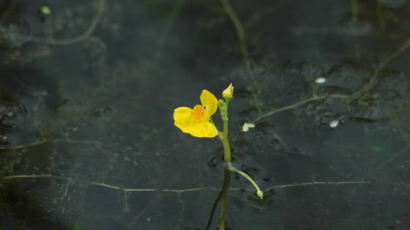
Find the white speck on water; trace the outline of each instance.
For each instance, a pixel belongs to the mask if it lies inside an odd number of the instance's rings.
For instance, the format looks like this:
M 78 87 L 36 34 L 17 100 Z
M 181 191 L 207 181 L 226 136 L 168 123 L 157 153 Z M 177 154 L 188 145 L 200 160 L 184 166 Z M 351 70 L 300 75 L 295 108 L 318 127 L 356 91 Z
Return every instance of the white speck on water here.
M 320 84 L 322 84 L 326 82 L 326 78 L 322 77 L 320 77 L 316 79 L 315 82 L 315 83 Z
M 255 124 L 251 123 L 249 123 L 245 122 L 242 127 L 242 131 L 244 132 L 248 132 L 250 128 L 254 128 L 255 126 Z
M 339 121 L 337 120 L 333 120 L 329 122 L 329 127 L 331 128 L 335 128 L 339 125 Z

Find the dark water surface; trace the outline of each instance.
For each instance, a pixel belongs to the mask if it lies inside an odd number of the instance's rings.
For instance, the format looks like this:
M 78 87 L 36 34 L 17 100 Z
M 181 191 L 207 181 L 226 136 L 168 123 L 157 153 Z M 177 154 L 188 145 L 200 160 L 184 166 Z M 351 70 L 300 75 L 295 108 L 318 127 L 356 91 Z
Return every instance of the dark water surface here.
M 233 230 L 368 230 L 410 230 L 410 102 L 409 97 L 410 49 L 410 2 L 406 0 L 270 1 L 266 0 L 254 1 L 123 0 L 55 1 L 1 0 L 0 9 L 0 229 L 20 229 L 119 230 L 126 229 L 159 230 L 204 230 L 223 179 L 222 147 L 217 139 L 198 139 L 182 133 L 173 125 L 172 116 L 175 107 L 197 105 L 202 88 L 218 95 L 231 81 L 235 86 L 235 96 L 230 109 L 231 136 L 234 164 L 254 177 L 266 193 L 264 201 L 258 200 L 248 182 L 234 174 L 230 194 L 228 227 Z M 248 132 L 241 132 L 243 122 L 254 122 L 257 126 Z M 218 212 L 210 229 L 216 229 Z

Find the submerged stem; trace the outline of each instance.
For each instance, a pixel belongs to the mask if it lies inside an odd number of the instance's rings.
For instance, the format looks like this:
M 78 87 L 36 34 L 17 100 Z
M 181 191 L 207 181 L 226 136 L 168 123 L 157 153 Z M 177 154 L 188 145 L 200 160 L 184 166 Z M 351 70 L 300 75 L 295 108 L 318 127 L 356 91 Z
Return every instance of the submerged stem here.
M 249 52 L 247 46 L 246 39 L 246 35 L 244 27 L 239 17 L 235 11 L 232 7 L 229 0 L 221 0 L 221 4 L 222 4 L 224 10 L 229 17 L 235 28 L 239 41 L 240 47 L 240 51 L 244 60 L 244 61 L 248 67 L 250 67 L 250 63 L 248 59 L 249 57 Z
M 326 95 L 314 96 L 300 101 L 294 104 L 293 104 L 276 109 L 273 109 L 255 118 L 252 122 L 253 123 L 263 119 L 274 114 L 285 111 L 298 108 L 299 107 L 305 104 L 307 104 L 314 101 L 321 100 L 328 98 L 348 99 L 350 98 L 350 95 L 340 94 L 332 94 L 330 95 Z
M 226 229 L 226 225 L 228 214 L 228 191 L 230 183 L 230 170 L 226 167 L 225 166 L 224 175 L 224 182 L 223 187 L 221 191 L 222 202 L 221 215 L 220 217 L 218 230 L 224 230 Z

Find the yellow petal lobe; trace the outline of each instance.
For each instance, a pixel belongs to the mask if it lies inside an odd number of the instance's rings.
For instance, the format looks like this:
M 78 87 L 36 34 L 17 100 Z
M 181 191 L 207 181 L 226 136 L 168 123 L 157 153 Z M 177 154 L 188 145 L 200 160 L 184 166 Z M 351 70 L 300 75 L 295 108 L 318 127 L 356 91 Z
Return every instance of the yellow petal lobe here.
M 184 133 L 186 129 L 192 122 L 191 116 L 192 112 L 192 109 L 187 107 L 179 107 L 174 110 L 173 119 L 174 117 L 174 125 L 180 129 L 181 129 Z
M 200 122 L 193 124 L 186 129 L 187 132 L 185 133 L 188 133 L 195 137 L 204 138 L 212 138 L 217 136 L 218 135 L 218 131 L 214 124 L 210 122 L 206 121 L 208 122 Z
M 216 97 L 210 92 L 207 90 L 205 89 L 201 91 L 200 100 L 202 104 L 205 108 L 209 115 L 209 117 L 213 115 L 217 110 L 218 106 L 218 101 Z

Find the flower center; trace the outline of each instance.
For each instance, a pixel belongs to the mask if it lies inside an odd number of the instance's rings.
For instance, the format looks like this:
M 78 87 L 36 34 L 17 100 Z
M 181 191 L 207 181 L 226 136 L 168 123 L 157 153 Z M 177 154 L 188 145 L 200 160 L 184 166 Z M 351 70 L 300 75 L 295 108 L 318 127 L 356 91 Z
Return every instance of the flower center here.
M 192 110 L 191 117 L 192 115 L 193 120 L 198 121 L 203 119 L 205 114 L 205 108 L 201 105 L 195 105 L 193 109 Z

